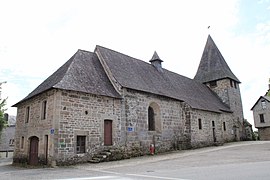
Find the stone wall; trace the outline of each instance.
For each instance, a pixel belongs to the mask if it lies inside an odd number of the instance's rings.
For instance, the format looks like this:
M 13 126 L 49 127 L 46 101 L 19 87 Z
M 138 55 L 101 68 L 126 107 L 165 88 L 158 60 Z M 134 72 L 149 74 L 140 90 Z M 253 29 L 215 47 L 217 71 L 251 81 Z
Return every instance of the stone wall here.
M 149 154 L 149 150 L 150 144 L 154 144 L 156 153 L 160 153 L 172 150 L 188 149 L 192 147 L 199 147 L 213 145 L 214 143 L 212 121 L 215 121 L 215 134 L 217 143 L 222 143 L 233 139 L 231 132 L 233 126 L 232 113 L 214 113 L 192 109 L 189 105 L 184 102 L 148 93 L 122 88 L 122 98 L 118 99 L 73 91 L 59 90 L 51 90 L 34 97 L 20 104 L 18 108 L 17 121 L 17 129 L 15 137 L 15 145 L 14 162 L 24 163 L 28 162 L 29 147 L 30 143 L 29 138 L 36 136 L 39 140 L 39 164 L 46 164 L 46 158 L 49 165 L 67 165 L 90 161 L 93 156 L 105 150 L 111 149 L 116 152 L 125 152 L 120 158 L 127 158 L 142 155 Z M 112 120 L 112 146 L 104 146 L 104 120 Z M 154 109 L 155 130 L 148 130 L 148 110 L 149 106 Z M 86 140 L 85 153 L 79 153 L 77 149 L 77 136 L 85 136 Z M 41 119 L 42 105 L 43 100 L 47 100 L 47 115 L 45 120 Z M 25 123 L 26 109 L 29 105 L 30 109 L 29 123 Z M 202 129 L 198 129 L 198 119 L 202 119 Z M 48 137 L 48 152 L 46 156 L 46 137 Z M 223 121 L 226 125 L 226 130 L 223 129 Z M 24 144 L 22 147 L 22 139 L 24 139 Z M 113 158 L 119 159 L 120 157 L 111 157 Z
M 194 110 L 192 113 L 191 130 L 191 144 L 193 148 L 195 148 L 213 145 L 218 144 L 222 144 L 225 142 L 235 141 L 235 137 L 232 131 L 233 131 L 233 126 L 234 124 L 232 120 L 232 113 L 219 113 L 204 111 L 198 110 Z M 201 130 L 199 127 L 199 118 L 201 121 Z M 214 141 L 214 137 L 215 135 L 215 139 Z M 224 127 L 225 124 L 225 129 Z
M 124 113 L 122 117 L 124 119 L 126 119 L 128 132 L 126 136 L 127 146 L 140 146 L 144 154 L 148 154 L 149 150 L 150 144 L 154 144 L 157 152 L 163 152 L 171 150 L 174 148 L 179 149 L 184 149 L 188 148 L 189 140 L 190 136 L 188 124 L 189 120 L 189 116 L 187 115 L 189 111 L 188 105 L 186 103 L 171 99 L 147 93 L 140 92 L 132 90 L 126 90 L 123 95 L 124 99 Z M 155 131 L 148 131 L 148 107 L 152 105 L 155 106 L 154 108 L 156 128 Z
M 263 128 L 258 128 L 258 132 L 260 140 L 266 141 L 264 140 L 270 140 L 270 127 L 265 127 Z
M 244 118 L 243 114 L 243 110 L 241 96 L 239 83 L 234 83 L 234 80 L 231 85 L 231 81 L 232 80 L 228 79 L 217 80 L 217 86 L 215 87 L 210 87 L 221 99 L 223 102 L 229 106 L 232 112 L 232 116 L 231 119 L 233 120 L 235 128 L 236 128 L 235 132 L 236 136 L 236 140 L 239 140 L 245 138 L 243 123 Z
M 60 114 L 59 119 L 59 125 L 56 129 L 57 134 L 54 139 L 55 143 L 55 156 L 56 164 L 72 164 L 80 162 L 84 162 L 90 160 L 94 153 L 102 148 L 104 144 L 104 120 L 112 120 L 112 135 L 113 145 L 118 145 L 124 142 L 121 136 L 121 132 L 126 123 L 121 121 L 121 100 L 108 97 L 100 96 L 89 94 L 71 91 L 61 91 L 59 97 L 61 99 L 58 108 Z M 81 154 L 77 153 L 76 146 L 76 137 L 80 135 L 86 136 L 86 153 Z
M 16 123 L 15 144 L 13 162 L 16 163 L 27 163 L 29 158 L 30 138 L 34 136 L 39 137 L 39 162 L 44 164 L 45 152 L 45 143 L 44 138 L 46 134 L 50 139 L 54 136 L 49 132 L 53 127 L 54 110 L 55 104 L 54 99 L 54 95 L 56 92 L 56 90 L 51 90 L 46 92 L 45 92 L 38 96 L 36 96 L 20 104 L 17 108 L 17 119 Z M 47 114 L 46 119 L 41 119 L 42 106 L 42 102 L 47 99 Z M 29 116 L 29 120 L 30 121 L 26 122 L 26 108 L 30 107 Z M 49 159 L 53 156 L 52 151 L 49 151 L 48 159 Z M 49 140 L 49 145 L 51 148 L 53 142 Z

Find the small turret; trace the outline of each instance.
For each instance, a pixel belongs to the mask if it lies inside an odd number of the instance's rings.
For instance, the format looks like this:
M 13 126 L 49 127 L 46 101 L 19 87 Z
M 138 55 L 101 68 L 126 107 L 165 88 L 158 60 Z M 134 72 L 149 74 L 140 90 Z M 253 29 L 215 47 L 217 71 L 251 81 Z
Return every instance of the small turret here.
M 155 51 L 150 61 L 149 62 L 160 72 L 164 71 L 162 69 L 162 62 L 163 62 L 159 57 L 156 51 Z

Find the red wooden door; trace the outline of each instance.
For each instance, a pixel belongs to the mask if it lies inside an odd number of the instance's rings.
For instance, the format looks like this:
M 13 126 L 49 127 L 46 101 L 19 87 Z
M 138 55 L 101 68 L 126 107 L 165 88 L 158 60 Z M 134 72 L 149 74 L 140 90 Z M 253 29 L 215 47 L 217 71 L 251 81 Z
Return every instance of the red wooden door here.
M 111 145 L 112 145 L 112 121 L 110 120 L 105 120 L 104 123 L 104 145 L 108 146 Z
M 34 137 L 36 136 L 30 138 L 30 143 L 29 158 L 29 164 L 32 165 L 38 165 L 38 147 L 39 141 L 38 137 Z

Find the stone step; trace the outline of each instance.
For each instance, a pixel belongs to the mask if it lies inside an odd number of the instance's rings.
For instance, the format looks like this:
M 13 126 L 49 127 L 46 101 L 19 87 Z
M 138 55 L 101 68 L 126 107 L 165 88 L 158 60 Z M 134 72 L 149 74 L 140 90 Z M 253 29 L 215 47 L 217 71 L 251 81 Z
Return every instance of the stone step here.
M 110 156 L 112 153 L 111 152 L 103 151 L 99 153 L 101 154 L 99 155 L 103 155 Z
M 100 163 L 102 161 L 98 158 L 93 158 L 87 162 L 91 163 Z
M 108 157 L 106 155 L 98 154 L 96 155 L 94 155 L 94 157 L 100 159 L 104 159 Z

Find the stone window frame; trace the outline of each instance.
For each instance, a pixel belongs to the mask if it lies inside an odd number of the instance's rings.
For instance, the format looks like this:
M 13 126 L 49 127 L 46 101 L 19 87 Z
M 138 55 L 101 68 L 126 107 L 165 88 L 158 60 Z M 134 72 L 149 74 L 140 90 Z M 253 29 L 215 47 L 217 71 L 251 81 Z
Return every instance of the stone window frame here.
M 264 114 L 259 114 L 260 123 L 265 123 L 265 121 Z
M 30 117 L 30 106 L 27 106 L 25 110 L 25 114 L 26 112 L 25 117 L 25 123 L 29 123 Z
M 76 138 L 76 150 L 77 154 L 82 154 L 86 153 L 86 136 L 84 135 L 77 135 Z
M 83 154 L 87 153 L 87 150 L 89 138 L 89 131 L 78 130 L 74 130 L 74 153 L 77 154 Z M 77 152 L 77 137 L 80 136 L 85 136 L 85 149 L 84 153 L 80 152 Z
M 147 118 L 148 127 L 148 131 L 154 131 L 160 133 L 162 132 L 162 126 L 161 119 L 160 106 L 155 102 L 151 102 L 148 107 L 147 110 L 147 114 L 148 120 Z M 154 117 L 153 116 L 154 122 L 154 127 L 153 129 L 149 129 L 149 109 L 150 107 L 153 111 Z
M 47 117 L 47 104 L 48 104 L 47 100 L 43 100 L 41 103 L 41 120 L 45 120 Z

